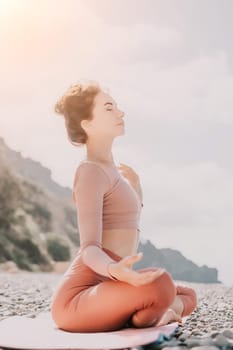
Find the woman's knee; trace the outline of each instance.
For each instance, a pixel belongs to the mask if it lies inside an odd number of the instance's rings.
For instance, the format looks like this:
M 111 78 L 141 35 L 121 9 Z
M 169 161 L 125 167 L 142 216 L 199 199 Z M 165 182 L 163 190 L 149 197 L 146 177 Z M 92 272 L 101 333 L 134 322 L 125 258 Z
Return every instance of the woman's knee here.
M 184 311 L 187 315 L 194 311 L 196 309 L 197 305 L 197 295 L 195 291 L 191 288 L 189 288 L 189 295 L 188 293 L 189 298 L 189 302 L 188 302 Z
M 182 316 L 186 316 L 193 312 L 196 309 L 197 305 L 197 295 L 194 289 L 190 287 L 182 286 L 178 286 L 176 287 L 177 291 L 177 295 L 182 299 L 184 305 L 184 309 L 182 315 Z
M 160 300 L 164 307 L 169 307 L 173 302 L 175 298 L 177 292 L 176 291 L 176 287 L 172 278 L 170 274 L 166 271 L 157 279 L 157 281 L 155 279 L 155 283 L 157 282 L 158 286 L 157 284 L 156 288 L 157 290 L 159 295 L 158 296 Z

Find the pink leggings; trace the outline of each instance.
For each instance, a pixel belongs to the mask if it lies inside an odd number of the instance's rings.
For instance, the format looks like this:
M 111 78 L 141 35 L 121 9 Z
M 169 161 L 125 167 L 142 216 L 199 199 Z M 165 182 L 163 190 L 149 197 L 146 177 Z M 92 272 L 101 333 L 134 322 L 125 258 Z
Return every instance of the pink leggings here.
M 112 280 L 95 272 L 83 263 L 80 253 L 79 253 L 62 278 L 54 293 L 51 304 L 51 314 L 54 321 L 58 327 L 64 330 L 72 332 L 100 332 L 117 330 L 123 328 L 127 325 L 135 326 L 134 321 L 136 322 L 137 327 L 147 327 L 157 323 L 161 317 L 173 302 L 177 294 L 184 302 L 184 309 L 182 316 L 189 315 L 195 308 L 197 304 L 196 292 L 191 288 L 183 286 L 176 286 L 168 272 L 163 273 L 160 277 L 148 284 L 137 287 L 124 282 Z M 116 261 L 122 259 L 118 255 L 107 249 L 103 249 L 110 257 Z M 145 268 L 136 271 L 155 270 L 157 268 Z

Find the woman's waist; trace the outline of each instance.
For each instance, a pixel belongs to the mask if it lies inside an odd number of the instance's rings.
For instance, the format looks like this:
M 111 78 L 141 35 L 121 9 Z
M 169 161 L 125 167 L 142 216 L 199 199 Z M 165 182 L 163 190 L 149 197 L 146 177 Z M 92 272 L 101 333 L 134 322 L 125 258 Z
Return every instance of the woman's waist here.
M 103 249 L 106 249 L 114 253 L 122 258 L 129 255 L 135 254 L 137 251 L 139 240 L 139 234 L 140 230 L 135 228 L 131 229 L 126 228 L 122 229 L 123 228 L 119 229 L 113 229 L 103 230 L 102 233 L 102 245 Z

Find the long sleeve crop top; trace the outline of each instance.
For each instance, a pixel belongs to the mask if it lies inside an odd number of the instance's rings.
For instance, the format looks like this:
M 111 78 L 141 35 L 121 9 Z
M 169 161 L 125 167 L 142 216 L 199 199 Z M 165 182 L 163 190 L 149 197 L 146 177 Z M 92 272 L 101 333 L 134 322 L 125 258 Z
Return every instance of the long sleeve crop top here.
M 77 212 L 77 220 L 80 238 L 80 251 L 83 252 L 86 247 L 94 245 L 102 249 L 102 230 L 107 229 L 139 229 L 139 223 L 142 204 L 138 194 L 126 179 L 122 176 L 114 165 L 105 164 L 86 160 L 81 162 L 76 170 L 73 186 L 73 201 L 75 204 Z M 106 266 L 103 268 L 97 266 L 95 270 L 109 276 L 108 272 L 104 272 Z M 96 260 L 92 265 L 99 263 Z

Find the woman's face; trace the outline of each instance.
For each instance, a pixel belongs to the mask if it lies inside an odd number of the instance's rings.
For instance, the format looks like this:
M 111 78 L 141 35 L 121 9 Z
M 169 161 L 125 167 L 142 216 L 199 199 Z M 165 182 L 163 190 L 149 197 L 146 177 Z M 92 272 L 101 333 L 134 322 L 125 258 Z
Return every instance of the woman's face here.
M 92 111 L 93 119 L 87 122 L 86 126 L 88 126 L 86 130 L 87 134 L 91 135 L 95 135 L 97 134 L 101 136 L 107 135 L 112 137 L 122 135 L 124 132 L 124 122 L 123 118 L 125 113 L 119 110 L 116 103 L 110 95 L 102 91 L 100 91 L 96 96 L 94 100 L 94 106 Z

